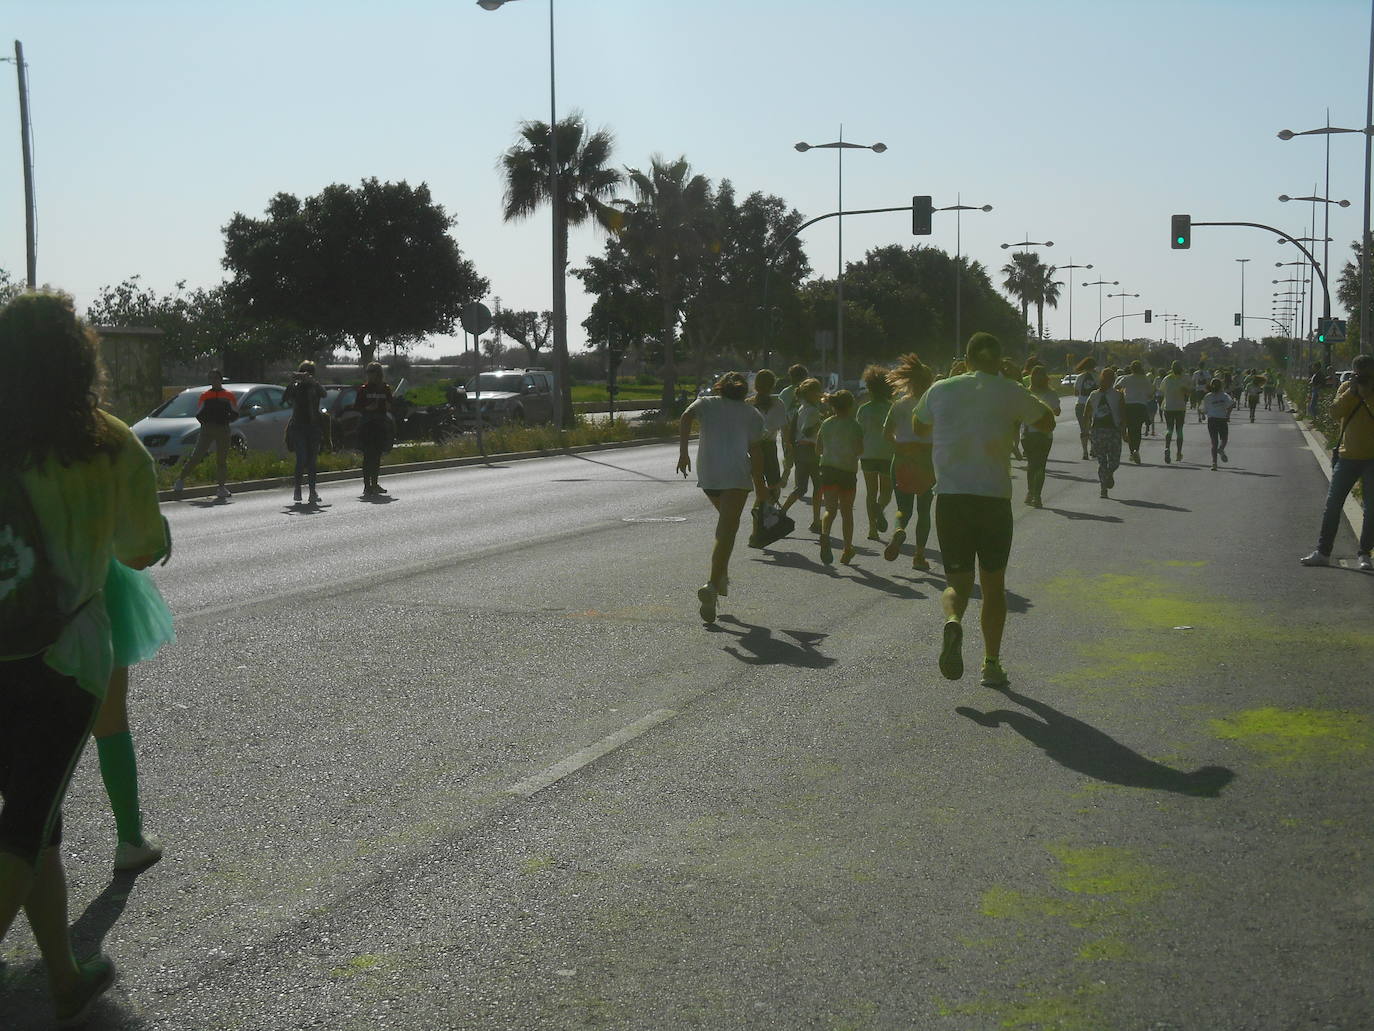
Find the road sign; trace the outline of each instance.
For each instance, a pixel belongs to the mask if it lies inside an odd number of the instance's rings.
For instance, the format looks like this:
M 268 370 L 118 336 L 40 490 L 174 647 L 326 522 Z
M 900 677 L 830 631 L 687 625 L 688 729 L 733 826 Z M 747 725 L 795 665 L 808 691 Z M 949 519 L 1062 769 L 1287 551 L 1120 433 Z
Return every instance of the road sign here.
M 1346 321 L 1341 319 L 1332 318 L 1330 321 L 1330 328 L 1327 337 L 1328 342 L 1336 343 L 1343 342 L 1347 339 L 1346 330 Z
M 488 330 L 492 326 L 493 317 L 491 311 L 484 305 L 479 302 L 473 302 L 464 306 L 460 317 L 460 321 L 465 331 L 476 338 Z

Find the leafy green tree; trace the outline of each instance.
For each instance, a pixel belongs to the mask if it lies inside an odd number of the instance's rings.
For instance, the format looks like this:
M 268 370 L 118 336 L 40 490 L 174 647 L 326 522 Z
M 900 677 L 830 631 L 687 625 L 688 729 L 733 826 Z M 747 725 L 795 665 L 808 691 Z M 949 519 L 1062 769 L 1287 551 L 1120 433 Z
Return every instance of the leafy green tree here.
M 512 339 L 525 348 L 528 358 L 527 365 L 539 366 L 540 354 L 548 348 L 553 326 L 553 313 L 549 311 L 537 312 L 530 310 L 503 309 L 496 312 L 493 317 L 493 326 L 499 333 Z
M 586 267 L 572 271 L 582 281 L 587 292 L 595 297 L 591 311 L 583 323 L 589 342 L 598 347 L 626 354 L 634 351 L 656 364 L 661 364 L 662 357 L 657 349 L 662 309 L 656 290 L 651 262 L 636 261 L 617 236 L 607 240 L 603 255 L 589 258 Z
M 1034 293 L 1034 301 L 1037 311 L 1037 340 L 1044 340 L 1044 310 L 1047 305 L 1056 309 L 1063 284 L 1053 279 L 1057 271 L 1056 266 L 1040 263 L 1037 268 L 1035 281 L 1033 285 Z
M 336 183 L 303 202 L 291 194 L 277 194 L 268 205 L 265 220 L 235 214 L 226 227 L 223 266 L 233 274 L 227 297 L 255 323 L 283 321 L 323 335 L 345 337 L 356 347 L 362 364 L 372 361 L 380 343 L 405 344 L 430 334 L 451 333 L 462 307 L 486 294 L 488 283 L 462 255 L 450 232 L 456 220 L 434 201 L 426 184 L 382 183 L 371 177 L 355 188 Z
M 555 245 L 554 265 L 562 274 L 568 266 L 568 227 L 582 225 L 591 218 L 608 227 L 618 221 L 618 214 L 605 204 L 622 180 L 620 171 L 609 166 L 614 140 L 611 133 L 604 129 L 588 134 L 580 111 L 557 122 L 557 198 L 551 196 L 550 124 L 531 120 L 520 124 L 520 141 L 505 152 L 500 161 L 505 176 L 504 219 L 510 221 L 529 217 L 552 200 L 558 223 Z M 573 424 L 566 317 L 553 325 L 554 372 L 561 394 L 564 426 Z M 555 309 L 566 314 L 566 275 L 555 276 Z
M 1361 247 L 1359 241 L 1355 241 L 1350 244 L 1353 258 L 1343 266 L 1338 280 L 1336 292 L 1338 303 L 1347 313 L 1347 339 L 1351 356 L 1361 352 L 1360 340 L 1361 334 L 1360 316 L 1361 286 L 1360 264 L 1361 260 Z
M 0 268 L 0 307 L 6 304 L 11 300 L 25 291 L 25 283 L 20 280 L 15 280 L 7 270 Z

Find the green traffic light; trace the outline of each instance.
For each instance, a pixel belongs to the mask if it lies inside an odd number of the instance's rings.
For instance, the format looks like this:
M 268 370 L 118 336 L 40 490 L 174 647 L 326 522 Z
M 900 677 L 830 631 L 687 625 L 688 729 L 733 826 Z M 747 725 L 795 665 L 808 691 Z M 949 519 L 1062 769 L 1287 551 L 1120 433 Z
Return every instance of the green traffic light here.
M 1180 235 L 1177 239 L 1177 243 L 1181 245 L 1186 243 L 1186 238 Z

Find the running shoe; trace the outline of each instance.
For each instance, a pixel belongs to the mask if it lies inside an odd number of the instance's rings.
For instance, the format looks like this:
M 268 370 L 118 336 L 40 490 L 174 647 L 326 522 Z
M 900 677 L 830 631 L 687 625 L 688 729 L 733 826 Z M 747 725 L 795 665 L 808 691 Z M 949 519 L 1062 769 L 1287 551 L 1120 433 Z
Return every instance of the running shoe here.
M 1031 506 L 1034 508 L 1039 509 L 1043 508 L 1042 498 L 1037 494 L 1030 501 Z
M 232 496 L 230 490 L 224 485 L 219 485 L 216 493 L 218 498 L 222 500 L 226 500 Z
M 729 580 L 727 575 L 721 579 L 716 585 L 716 591 L 718 596 L 723 598 L 728 596 Z
M 716 601 L 717 593 L 715 588 L 709 583 L 700 587 L 697 593 L 699 601 L 699 613 L 702 620 L 707 623 L 713 623 L 716 618 Z
M 1218 471 L 1218 465 L 1214 459 L 1210 467 L 1211 471 Z
M 140 870 L 159 862 L 164 850 L 157 841 L 145 837 L 140 844 L 121 842 L 117 845 L 113 865 L 115 871 L 127 872 Z
M 1167 465 L 1171 463 L 1170 450 L 1166 447 L 1164 454 L 1164 461 Z
M 1228 457 L 1224 449 L 1219 451 L 1219 457 L 1223 463 L 1228 463 L 1229 461 Z
M 184 491 L 184 481 L 182 478 L 178 478 L 174 481 L 172 489 L 174 497 L 180 497 Z
M 942 648 L 939 657 L 938 663 L 941 674 L 947 679 L 953 681 L 961 679 L 964 671 L 964 665 L 961 652 L 963 632 L 961 624 L 956 620 L 949 620 L 944 624 Z
M 1114 481 L 1114 474 L 1110 472 L 1106 476 L 1105 483 L 1106 489 L 1114 489 L 1115 484 Z
M 822 563 L 828 565 L 832 563 L 833 559 L 833 551 L 829 541 L 828 537 L 823 537 L 820 546 L 820 557 Z
M 888 520 L 884 512 L 878 512 L 878 529 L 880 533 L 886 533 L 889 527 Z
M 821 533 L 821 525 L 819 521 L 813 521 L 809 528 L 810 532 L 817 533 Z
M 1108 499 L 1108 489 L 1105 485 L 1100 488 L 1100 498 L 1104 499 Z
M 894 532 L 891 540 L 883 551 L 883 556 L 886 561 L 894 561 L 899 554 L 904 543 L 906 534 L 904 529 L 898 528 Z
M 1002 688 L 1008 686 L 1009 680 L 998 659 L 989 657 L 984 659 L 981 674 L 981 686 L 993 688 Z
M 929 572 L 932 568 L 928 560 L 920 553 L 913 555 L 912 568 L 916 570 Z
M 374 493 L 384 495 L 389 493 L 389 491 L 378 483 L 374 483 L 373 486 Z
M 293 500 L 295 504 L 300 504 L 302 501 L 302 492 L 301 488 L 297 487 L 294 490 Z
M 1141 458 L 1138 452 L 1131 452 L 1131 460 L 1133 463 L 1138 465 L 1141 464 Z
M 313 489 L 309 491 L 308 500 L 308 505 L 317 506 L 322 503 L 322 497 Z
M 1300 559 L 1300 563 L 1306 566 L 1320 566 L 1324 567 L 1330 565 L 1330 557 L 1322 553 L 1318 550 L 1314 550 L 1311 554 L 1305 556 Z
M 1361 571 L 1374 571 L 1374 559 L 1371 559 L 1371 555 L 1367 553 L 1358 554 L 1358 566 Z
M 851 563 L 856 553 L 856 549 L 851 545 L 843 549 L 841 553 L 840 560 L 841 564 L 847 565 Z
M 868 531 L 867 539 L 871 541 L 876 541 L 881 540 L 881 536 L 875 526 Z
M 117 972 L 112 961 L 106 955 L 100 955 L 79 965 L 79 982 L 71 1004 L 59 1005 L 56 1014 L 58 1028 L 76 1028 L 86 1025 L 96 1001 L 115 983 Z
M 1023 503 L 1028 506 L 1033 505 L 1033 497 L 1029 494 L 1023 499 Z

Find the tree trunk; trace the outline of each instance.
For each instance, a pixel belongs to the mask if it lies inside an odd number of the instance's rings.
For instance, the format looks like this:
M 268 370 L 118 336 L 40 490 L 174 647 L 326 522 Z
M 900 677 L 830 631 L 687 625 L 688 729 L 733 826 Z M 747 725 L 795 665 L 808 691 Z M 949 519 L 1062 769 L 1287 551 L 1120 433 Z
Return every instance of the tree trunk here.
M 1044 305 L 1043 301 L 1037 301 L 1037 340 L 1044 340 L 1043 319 Z
M 557 405 L 558 418 L 563 428 L 571 428 L 575 422 L 572 404 L 567 329 L 566 286 L 566 275 L 568 240 L 568 228 L 561 204 L 558 209 L 560 218 L 555 262 L 558 272 L 554 284 L 554 309 L 561 316 L 554 319 L 553 334 L 553 358 L 554 374 L 558 392 Z

